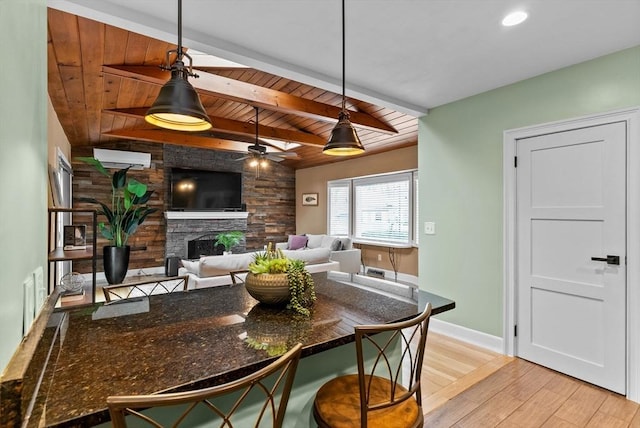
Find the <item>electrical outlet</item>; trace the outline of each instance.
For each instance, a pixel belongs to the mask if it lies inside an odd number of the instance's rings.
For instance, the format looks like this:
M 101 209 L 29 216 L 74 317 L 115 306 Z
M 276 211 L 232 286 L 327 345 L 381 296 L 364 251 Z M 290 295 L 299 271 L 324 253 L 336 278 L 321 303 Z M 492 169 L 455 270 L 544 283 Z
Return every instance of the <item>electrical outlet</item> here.
M 377 255 L 377 260 L 380 261 L 382 261 L 382 255 L 380 254 Z
M 427 234 L 431 234 L 431 235 L 435 234 L 435 223 L 433 222 L 425 222 L 424 225 L 424 233 Z

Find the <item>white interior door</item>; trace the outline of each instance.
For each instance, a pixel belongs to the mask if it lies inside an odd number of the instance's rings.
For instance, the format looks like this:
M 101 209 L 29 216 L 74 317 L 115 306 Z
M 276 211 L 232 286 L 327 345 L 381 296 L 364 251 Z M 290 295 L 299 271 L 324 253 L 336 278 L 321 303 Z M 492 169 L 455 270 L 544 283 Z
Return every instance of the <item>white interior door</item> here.
M 621 122 L 517 140 L 517 309 L 518 331 L 516 342 L 518 356 L 622 394 L 626 388 L 626 215 L 626 126 Z M 591 258 L 606 259 L 609 256 L 619 256 L 619 264 L 610 257 L 608 262 Z

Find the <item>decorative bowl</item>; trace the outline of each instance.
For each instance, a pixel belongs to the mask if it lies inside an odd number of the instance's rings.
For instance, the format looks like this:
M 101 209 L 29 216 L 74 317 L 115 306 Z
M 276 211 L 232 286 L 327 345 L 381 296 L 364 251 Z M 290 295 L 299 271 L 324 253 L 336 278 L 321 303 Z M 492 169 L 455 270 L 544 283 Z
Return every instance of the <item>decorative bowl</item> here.
M 289 301 L 290 293 L 288 282 L 288 277 L 286 273 L 274 274 L 262 273 L 257 275 L 250 272 L 246 275 L 245 286 L 248 293 L 259 302 L 270 305 L 280 305 L 285 304 Z

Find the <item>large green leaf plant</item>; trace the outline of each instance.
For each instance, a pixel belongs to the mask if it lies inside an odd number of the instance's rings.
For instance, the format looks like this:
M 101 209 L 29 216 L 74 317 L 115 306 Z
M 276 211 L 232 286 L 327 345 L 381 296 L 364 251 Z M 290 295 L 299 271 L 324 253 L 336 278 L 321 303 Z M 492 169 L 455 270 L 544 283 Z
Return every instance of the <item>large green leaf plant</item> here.
M 85 202 L 98 204 L 102 208 L 97 212 L 107 218 L 107 222 L 100 222 L 98 226 L 101 234 L 115 246 L 120 247 L 126 246 L 129 238 L 138 228 L 148 216 L 157 210 L 146 205 L 154 191 L 148 189 L 147 185 L 127 176 L 129 168 L 121 169 L 111 174 L 102 164 L 99 160 L 92 157 L 80 157 L 77 159 L 94 167 L 97 171 L 111 179 L 112 195 L 110 205 L 92 198 L 80 198 Z

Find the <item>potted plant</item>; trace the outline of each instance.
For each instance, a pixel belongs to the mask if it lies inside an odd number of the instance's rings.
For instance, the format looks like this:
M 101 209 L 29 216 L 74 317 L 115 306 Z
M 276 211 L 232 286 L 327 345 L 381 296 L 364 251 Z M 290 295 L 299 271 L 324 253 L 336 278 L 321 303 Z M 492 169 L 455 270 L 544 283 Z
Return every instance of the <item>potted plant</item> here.
M 313 279 L 310 273 L 306 270 L 304 261 L 288 259 L 280 249 L 273 251 L 270 243 L 266 251 L 257 253 L 254 257 L 254 261 L 249 264 L 249 272 L 245 280 L 245 286 L 251 296 L 263 303 L 276 305 L 286 303 L 288 308 L 306 316 L 310 315 L 309 308 L 316 299 Z
M 146 205 L 154 191 L 148 190 L 147 185 L 127 176 L 129 168 L 121 169 L 112 174 L 106 170 L 100 161 L 92 157 L 80 157 L 79 160 L 93 166 L 97 171 L 110 179 L 112 188 L 111 195 L 111 201 L 102 202 L 92 198 L 81 198 L 82 201 L 101 205 L 97 213 L 105 216 L 108 221 L 97 224 L 101 233 L 111 243 L 103 248 L 104 271 L 107 281 L 111 284 L 118 284 L 122 282 L 128 269 L 130 248 L 127 244 L 129 237 L 133 234 L 149 215 L 157 210 Z
M 215 245 L 221 245 L 225 248 L 224 254 L 231 254 L 231 249 L 240 243 L 244 236 L 243 232 L 239 231 L 220 232 L 215 238 L 216 240 Z

